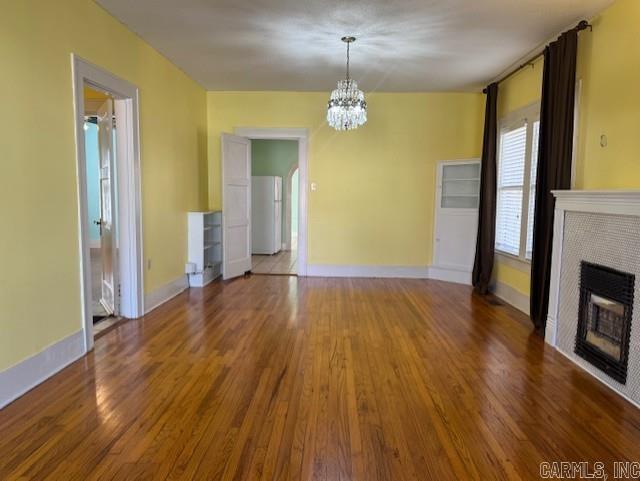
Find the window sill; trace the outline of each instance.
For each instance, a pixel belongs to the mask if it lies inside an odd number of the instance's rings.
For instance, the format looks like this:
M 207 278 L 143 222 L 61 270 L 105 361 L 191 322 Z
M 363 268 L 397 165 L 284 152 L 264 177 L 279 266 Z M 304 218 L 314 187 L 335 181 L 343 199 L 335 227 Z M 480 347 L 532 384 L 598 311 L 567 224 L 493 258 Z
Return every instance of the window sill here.
M 524 260 L 509 254 L 498 251 L 495 251 L 495 257 L 496 261 L 506 265 L 520 271 L 524 273 L 530 274 L 531 270 L 531 262 L 527 260 Z

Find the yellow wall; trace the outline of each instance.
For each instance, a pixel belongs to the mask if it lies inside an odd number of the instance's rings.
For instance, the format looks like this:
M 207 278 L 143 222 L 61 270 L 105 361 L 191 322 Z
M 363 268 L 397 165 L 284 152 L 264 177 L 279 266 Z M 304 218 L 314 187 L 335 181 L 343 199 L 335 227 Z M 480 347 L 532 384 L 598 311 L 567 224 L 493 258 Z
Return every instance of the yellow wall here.
M 315 264 L 425 266 L 431 262 L 435 176 L 435 161 L 476 157 L 480 156 L 484 103 L 482 94 L 435 93 L 407 94 L 376 93 L 368 95 L 369 119 L 366 125 L 356 131 L 337 132 L 328 127 L 325 120 L 327 93 L 273 92 L 208 92 L 209 157 L 210 163 L 210 200 L 213 207 L 220 207 L 220 132 L 233 132 L 234 127 L 293 127 L 309 129 L 309 181 L 318 183 L 317 192 L 309 192 L 308 233 L 308 263 Z
M 618 0 L 592 20 L 593 32 L 585 31 L 579 34 L 577 78 L 583 80 L 579 107 L 580 111 L 576 165 L 575 189 L 605 189 L 640 188 L 640 137 L 638 130 L 640 119 L 640 51 L 636 46 L 640 44 L 640 3 L 636 0 Z M 538 60 L 533 67 L 526 67 L 499 86 L 499 116 L 503 115 L 540 99 L 541 93 L 543 60 Z M 495 275 L 496 279 L 528 295 L 530 288 L 529 275 L 497 262 Z M 605 149 L 600 146 L 600 137 L 603 133 L 608 136 L 608 145 Z
M 81 329 L 80 273 L 79 269 L 77 185 L 70 53 L 75 53 L 140 87 L 141 143 L 144 235 L 145 257 L 152 258 L 152 270 L 145 270 L 145 292 L 150 291 L 181 276 L 186 256 L 186 210 L 206 207 L 206 95 L 204 90 L 139 38 L 90 0 L 66 0 L 62 2 L 21 0 L 3 2 L 0 18 L 0 40 L 2 111 L 0 118 L 0 216 L 2 222 L 0 242 L 0 371 L 42 350 L 47 346 Z
M 582 78 L 582 96 L 580 106 L 580 124 L 576 171 L 576 189 L 601 189 L 640 188 L 640 47 L 640 3 L 636 0 L 617 0 L 614 4 L 592 20 L 593 33 L 585 32 L 579 35 L 578 78 Z M 608 136 L 608 147 L 600 147 L 600 137 L 603 133 Z
M 501 118 L 513 111 L 529 105 L 536 101 L 539 102 L 541 97 L 542 84 L 543 62 L 542 58 L 538 58 L 530 65 L 524 67 L 499 85 L 498 98 L 498 118 Z

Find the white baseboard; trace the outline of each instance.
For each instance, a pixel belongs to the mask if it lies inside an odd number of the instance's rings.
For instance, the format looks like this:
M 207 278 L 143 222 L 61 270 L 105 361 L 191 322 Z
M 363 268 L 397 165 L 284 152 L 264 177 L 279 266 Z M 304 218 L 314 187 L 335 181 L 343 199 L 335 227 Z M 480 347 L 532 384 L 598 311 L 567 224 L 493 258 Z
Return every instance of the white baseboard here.
M 354 277 L 377 278 L 413 278 L 424 279 L 429 278 L 429 266 L 387 266 L 365 265 L 307 265 L 307 276 L 320 277 Z
M 435 266 L 431 266 L 429 269 L 429 278 L 439 280 L 463 284 L 467 285 L 471 285 L 472 281 L 472 274 L 470 271 L 466 271 L 454 268 Z
M 81 357 L 85 354 L 84 343 L 84 334 L 81 330 L 49 346 L 42 351 L 5 370 L 0 373 L 0 409 L 13 401 Z
M 182 276 L 144 295 L 144 312 L 146 314 L 158 307 L 179 294 L 189 287 L 187 275 L 182 275 Z
M 521 311 L 528 315 L 530 311 L 530 300 L 529 296 L 522 293 L 507 284 L 496 282 L 491 289 L 494 295 Z

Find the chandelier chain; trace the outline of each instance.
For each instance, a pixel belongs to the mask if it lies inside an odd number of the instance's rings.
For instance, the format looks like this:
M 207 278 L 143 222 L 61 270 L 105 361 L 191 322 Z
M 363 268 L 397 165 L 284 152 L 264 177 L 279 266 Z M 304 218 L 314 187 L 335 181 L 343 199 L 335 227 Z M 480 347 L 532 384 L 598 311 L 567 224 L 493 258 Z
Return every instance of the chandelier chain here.
M 347 55 L 346 74 L 346 79 L 349 80 L 350 78 L 349 68 L 350 66 L 350 42 L 347 42 Z

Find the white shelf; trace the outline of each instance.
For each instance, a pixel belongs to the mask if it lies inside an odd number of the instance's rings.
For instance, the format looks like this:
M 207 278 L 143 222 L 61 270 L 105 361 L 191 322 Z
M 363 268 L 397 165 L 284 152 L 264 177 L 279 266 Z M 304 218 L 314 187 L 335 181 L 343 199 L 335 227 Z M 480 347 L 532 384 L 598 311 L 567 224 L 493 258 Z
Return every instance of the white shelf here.
M 220 210 L 210 212 L 188 212 L 188 262 L 195 264 L 195 274 L 189 274 L 189 283 L 191 287 L 202 287 L 221 275 L 222 259 L 222 249 L 212 248 L 222 245 L 221 214 Z

